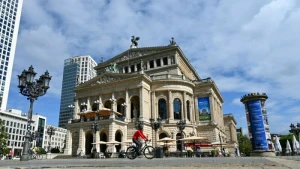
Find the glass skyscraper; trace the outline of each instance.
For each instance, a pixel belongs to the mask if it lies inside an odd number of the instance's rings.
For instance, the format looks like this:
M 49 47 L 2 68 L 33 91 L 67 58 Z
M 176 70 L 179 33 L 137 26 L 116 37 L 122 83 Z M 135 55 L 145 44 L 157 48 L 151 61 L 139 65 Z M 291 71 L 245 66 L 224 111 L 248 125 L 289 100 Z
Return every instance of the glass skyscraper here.
M 74 88 L 79 84 L 89 80 L 96 76 L 96 72 L 93 68 L 98 64 L 90 57 L 92 56 L 75 56 L 64 61 L 64 66 L 63 77 L 62 86 L 61 97 L 60 106 L 59 123 L 59 127 L 61 127 L 65 128 L 65 124 L 69 122 L 67 121 L 74 118 L 74 113 L 73 115 L 74 109 L 69 107 L 69 106 L 74 104 L 74 100 L 75 94 L 73 91 L 73 87 Z
M 0 110 L 6 110 L 7 103 L 10 83 L 11 79 L 13 64 L 17 39 L 22 8 L 23 0 L 0 0 L 0 58 L 1 62 L 0 67 Z

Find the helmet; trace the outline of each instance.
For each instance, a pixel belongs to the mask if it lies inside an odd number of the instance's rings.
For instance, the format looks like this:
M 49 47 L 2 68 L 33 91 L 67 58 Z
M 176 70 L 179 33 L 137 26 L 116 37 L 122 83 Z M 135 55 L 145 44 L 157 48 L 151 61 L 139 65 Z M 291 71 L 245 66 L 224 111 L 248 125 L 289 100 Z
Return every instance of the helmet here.
M 139 130 L 143 130 L 143 128 L 144 126 L 140 124 L 139 123 L 138 128 Z

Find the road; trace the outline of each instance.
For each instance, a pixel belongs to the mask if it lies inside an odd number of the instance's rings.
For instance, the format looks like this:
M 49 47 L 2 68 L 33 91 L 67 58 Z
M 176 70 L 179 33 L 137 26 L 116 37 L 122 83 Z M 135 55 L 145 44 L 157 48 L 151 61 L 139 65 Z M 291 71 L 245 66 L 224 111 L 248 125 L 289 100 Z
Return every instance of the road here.
M 62 159 L 40 160 L 21 161 L 15 160 L 4 160 L 0 161 L 0 169 L 27 169 L 32 168 L 36 169 L 49 168 L 53 169 L 62 168 L 71 168 L 80 169 L 91 168 L 95 169 L 99 168 L 104 169 L 117 169 L 122 167 L 122 169 L 150 169 L 154 168 L 165 169 L 179 169 L 183 168 L 188 169 L 197 169 L 195 168 L 206 169 L 250 169 L 300 169 L 300 156 L 296 156 L 288 157 L 285 156 L 281 157 L 247 157 L 207 158 L 162 158 L 149 160 L 144 158 L 140 158 L 133 160 L 116 158 L 106 159 Z

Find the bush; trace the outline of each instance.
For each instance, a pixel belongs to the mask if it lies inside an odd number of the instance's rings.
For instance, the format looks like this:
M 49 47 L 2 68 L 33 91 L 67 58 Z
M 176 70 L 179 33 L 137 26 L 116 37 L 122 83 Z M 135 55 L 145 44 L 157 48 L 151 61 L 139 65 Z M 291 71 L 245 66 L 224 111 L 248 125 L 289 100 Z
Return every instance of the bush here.
M 46 154 L 47 153 L 45 149 L 41 147 L 39 147 L 39 152 L 38 153 L 42 154 Z
M 60 150 L 57 148 L 52 148 L 51 151 L 51 153 L 60 153 Z

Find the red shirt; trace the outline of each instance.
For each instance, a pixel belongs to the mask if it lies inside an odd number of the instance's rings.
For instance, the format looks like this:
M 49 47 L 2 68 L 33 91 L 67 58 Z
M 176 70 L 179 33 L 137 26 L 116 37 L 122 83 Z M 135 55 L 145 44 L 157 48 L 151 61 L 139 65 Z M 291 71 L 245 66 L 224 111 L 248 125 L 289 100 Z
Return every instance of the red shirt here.
M 147 140 L 147 138 L 143 133 L 141 130 L 138 130 L 134 133 L 133 138 L 133 139 L 137 140 L 141 137 L 145 140 Z

